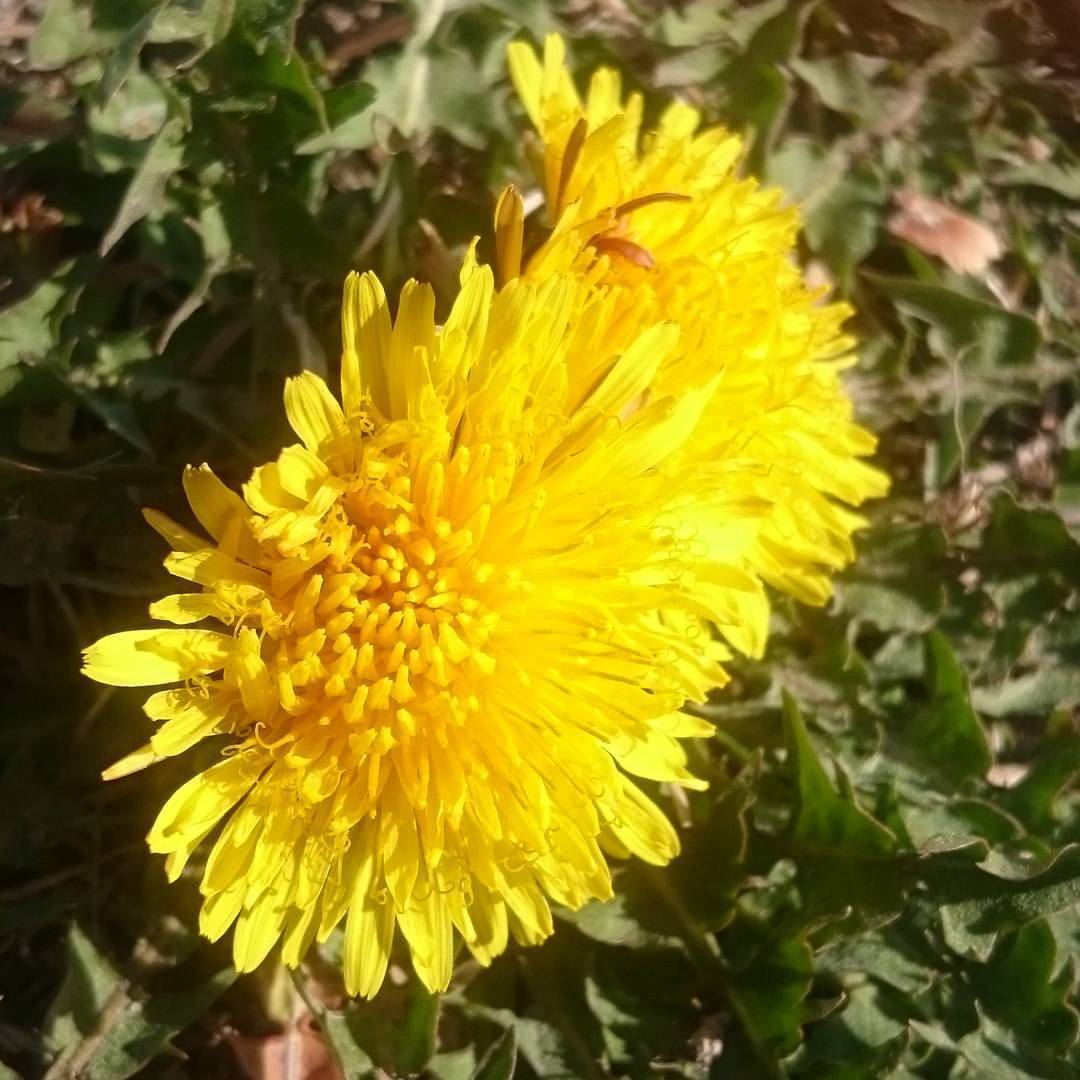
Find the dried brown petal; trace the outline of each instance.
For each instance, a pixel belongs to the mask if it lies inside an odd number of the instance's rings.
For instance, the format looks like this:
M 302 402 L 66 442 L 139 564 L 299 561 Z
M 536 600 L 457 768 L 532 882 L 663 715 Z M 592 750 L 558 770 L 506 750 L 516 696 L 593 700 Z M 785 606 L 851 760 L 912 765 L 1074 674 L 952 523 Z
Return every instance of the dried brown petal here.
M 888 227 L 892 234 L 914 246 L 924 253 L 939 257 L 953 270 L 959 273 L 978 274 L 1002 254 L 1002 245 L 996 233 L 985 224 L 939 201 L 912 191 L 902 191 L 895 195 L 899 210 L 889 221 Z

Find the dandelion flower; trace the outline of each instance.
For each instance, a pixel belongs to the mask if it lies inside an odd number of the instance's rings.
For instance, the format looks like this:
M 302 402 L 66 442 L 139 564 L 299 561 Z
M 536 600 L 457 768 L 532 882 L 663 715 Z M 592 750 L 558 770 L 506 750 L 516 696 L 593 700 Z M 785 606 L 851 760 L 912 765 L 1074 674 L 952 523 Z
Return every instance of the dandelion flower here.
M 792 257 L 799 224 L 798 211 L 782 204 L 780 193 L 736 175 L 743 149 L 738 137 L 720 128 L 702 128 L 699 112 L 679 102 L 665 108 L 654 131 L 642 134 L 642 98 L 636 93 L 623 100 L 618 72 L 603 67 L 594 73 L 582 100 L 567 69 L 562 39 L 548 36 L 542 59 L 524 42 L 509 46 L 512 80 L 543 142 L 538 166 L 553 232 L 522 266 L 522 212 L 514 191 L 504 193 L 495 218 L 500 279 L 523 273 L 533 280 L 571 271 L 608 293 L 621 318 L 637 322 L 663 318 L 681 328 L 682 344 L 657 371 L 649 392 L 678 395 L 719 377 L 719 388 L 702 411 L 692 442 L 694 453 L 757 474 L 756 495 L 766 505 L 751 556 L 753 568 L 766 582 L 809 603 L 823 604 L 831 593 L 830 574 L 853 559 L 852 533 L 865 521 L 848 508 L 888 490 L 886 475 L 859 459 L 874 450 L 875 438 L 856 424 L 839 372 L 853 362 L 851 339 L 840 330 L 851 311 L 843 304 L 823 304 L 821 292 L 808 289 Z M 605 361 L 587 356 L 580 377 L 587 381 Z M 746 642 L 751 652 L 760 652 L 761 640 Z
M 376 278 L 351 274 L 345 287 L 340 401 L 313 373 L 288 380 L 284 407 L 298 439 L 235 494 L 206 465 L 186 470 L 183 484 L 203 535 L 150 510 L 147 520 L 171 545 L 166 568 L 202 588 L 154 602 L 150 616 L 176 625 L 111 634 L 85 650 L 85 674 L 116 686 L 164 686 L 144 706 L 158 726 L 149 743 L 105 773 L 117 777 L 217 736 L 223 756 L 174 792 L 147 837 L 175 881 L 202 840 L 214 834 L 202 878 L 201 930 L 215 940 L 233 925 L 235 966 L 250 971 L 279 943 L 291 966 L 344 919 L 344 976 L 349 992 L 370 997 L 382 982 L 398 930 L 426 987 L 443 990 L 451 978 L 457 936 L 486 965 L 513 938 L 530 945 L 552 933 L 551 901 L 572 908 L 612 893 L 607 854 L 665 864 L 679 849 L 675 830 L 636 779 L 698 787 L 679 740 L 712 730 L 680 708 L 724 681 L 725 646 L 710 625 L 739 648 L 762 637 L 768 604 L 749 557 L 761 511 L 754 474 L 699 453 L 693 443 L 722 380 L 656 382 L 666 363 L 689 362 L 678 325 L 623 319 L 617 298 L 574 273 L 517 279 L 496 291 L 492 272 L 468 258 L 451 315 L 437 328 L 432 290 L 414 282 L 403 288 L 394 321 Z
M 729 647 L 756 656 L 765 647 L 769 583 L 814 603 L 829 596 L 828 574 L 851 558 L 858 502 L 885 489 L 885 477 L 861 460 L 875 443 L 855 422 L 839 378 L 852 344 L 839 330 L 847 309 L 820 304 L 789 258 L 798 220 L 773 194 L 733 175 L 741 148 L 730 134 L 699 128 L 694 110 L 672 105 L 653 134 L 641 138 L 641 101 L 623 102 L 615 74 L 598 71 L 582 103 L 552 37 L 542 63 L 523 45 L 510 52 L 515 81 L 544 140 L 542 168 L 552 235 L 525 260 L 523 204 L 510 190 L 496 208 L 496 276 L 468 255 L 450 317 L 438 328 L 431 289 L 412 281 L 402 291 L 394 320 L 376 278 L 351 274 L 345 289 L 340 400 L 311 373 L 288 381 L 284 406 L 299 442 L 256 471 L 239 496 L 204 466 L 186 471 L 183 484 L 204 536 L 149 510 L 146 517 L 171 546 L 167 569 L 202 588 L 153 603 L 149 614 L 175 626 L 114 633 L 86 650 L 85 673 L 112 685 L 163 686 L 144 706 L 158 726 L 149 743 L 106 771 L 118 777 L 216 736 L 223 756 L 169 798 L 147 838 L 173 880 L 213 833 L 202 879 L 201 931 L 215 940 L 232 927 L 236 968 L 253 970 L 277 944 L 291 966 L 344 920 L 344 979 L 350 992 L 370 997 L 380 988 L 398 931 L 430 990 L 449 985 L 457 938 L 485 965 L 514 939 L 536 944 L 552 932 L 551 902 L 571 908 L 611 895 L 610 855 L 664 864 L 678 851 L 678 835 L 638 781 L 698 787 L 680 741 L 712 730 L 681 708 L 724 682 Z

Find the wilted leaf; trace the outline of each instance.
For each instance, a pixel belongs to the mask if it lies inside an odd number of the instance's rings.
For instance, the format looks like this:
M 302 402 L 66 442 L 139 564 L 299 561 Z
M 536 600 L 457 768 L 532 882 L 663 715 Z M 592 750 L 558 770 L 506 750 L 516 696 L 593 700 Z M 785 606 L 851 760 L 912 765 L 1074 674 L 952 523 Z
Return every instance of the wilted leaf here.
M 252 1080 L 358 1080 L 355 1074 L 345 1075 L 335 1061 L 327 1044 L 327 1036 L 313 1027 L 311 1014 L 305 1010 L 289 1019 L 285 1030 L 281 1033 L 256 1037 L 235 1036 L 230 1042 L 233 1050 L 243 1066 L 244 1074 Z
M 888 226 L 893 235 L 912 244 L 924 253 L 940 257 L 953 270 L 959 273 L 980 274 L 1002 254 L 1002 245 L 995 232 L 982 222 L 958 211 L 946 204 L 913 191 L 900 191 L 895 197 L 900 210 L 889 219 Z

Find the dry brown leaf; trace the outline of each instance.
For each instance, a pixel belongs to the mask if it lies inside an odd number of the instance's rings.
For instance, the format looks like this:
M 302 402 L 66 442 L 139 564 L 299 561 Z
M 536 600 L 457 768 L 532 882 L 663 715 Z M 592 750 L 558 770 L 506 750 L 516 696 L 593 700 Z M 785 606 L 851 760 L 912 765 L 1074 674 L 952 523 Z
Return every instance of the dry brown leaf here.
M 317 1028 L 310 1014 L 305 1011 L 295 1016 L 283 1033 L 256 1038 L 236 1035 L 229 1040 L 246 1076 L 252 1080 L 344 1080 L 342 1073 L 329 1049 L 324 1037 Z
M 63 220 L 63 214 L 58 210 L 45 204 L 45 195 L 34 193 L 19 196 L 12 204 L 9 211 L 0 206 L 0 232 L 41 232 L 61 224 Z
M 978 274 L 1002 254 L 1002 245 L 997 235 L 989 226 L 939 201 L 912 191 L 900 191 L 895 197 L 899 210 L 887 223 L 892 234 L 914 246 L 924 253 L 939 257 L 953 270 L 959 273 Z

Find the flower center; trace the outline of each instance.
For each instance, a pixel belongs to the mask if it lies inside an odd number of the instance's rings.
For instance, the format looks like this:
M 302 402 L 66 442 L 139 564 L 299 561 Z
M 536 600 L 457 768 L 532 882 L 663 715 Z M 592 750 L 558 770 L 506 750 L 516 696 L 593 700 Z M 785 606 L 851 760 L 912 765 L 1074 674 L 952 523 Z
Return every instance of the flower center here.
M 430 489 L 444 482 L 428 474 L 424 501 L 417 498 L 416 483 L 400 466 L 377 462 L 362 475 L 334 478 L 340 493 L 302 545 L 284 543 L 284 567 L 306 566 L 293 586 L 275 596 L 262 620 L 264 636 L 258 645 L 254 630 L 241 631 L 241 648 L 234 673 L 249 711 L 259 718 L 256 737 L 289 765 L 307 770 L 316 762 L 323 764 L 301 780 L 301 791 L 311 802 L 323 799 L 337 787 L 343 772 L 363 763 L 368 797 L 374 801 L 381 787 L 379 757 L 400 755 L 415 738 L 444 748 L 480 705 L 475 684 L 496 669 L 488 644 L 500 617 L 482 599 L 495 571 L 475 554 L 490 511 L 481 506 L 464 526 L 454 524 Z M 245 659 L 243 637 L 251 634 L 250 657 Z M 265 704 L 247 701 L 263 693 Z

